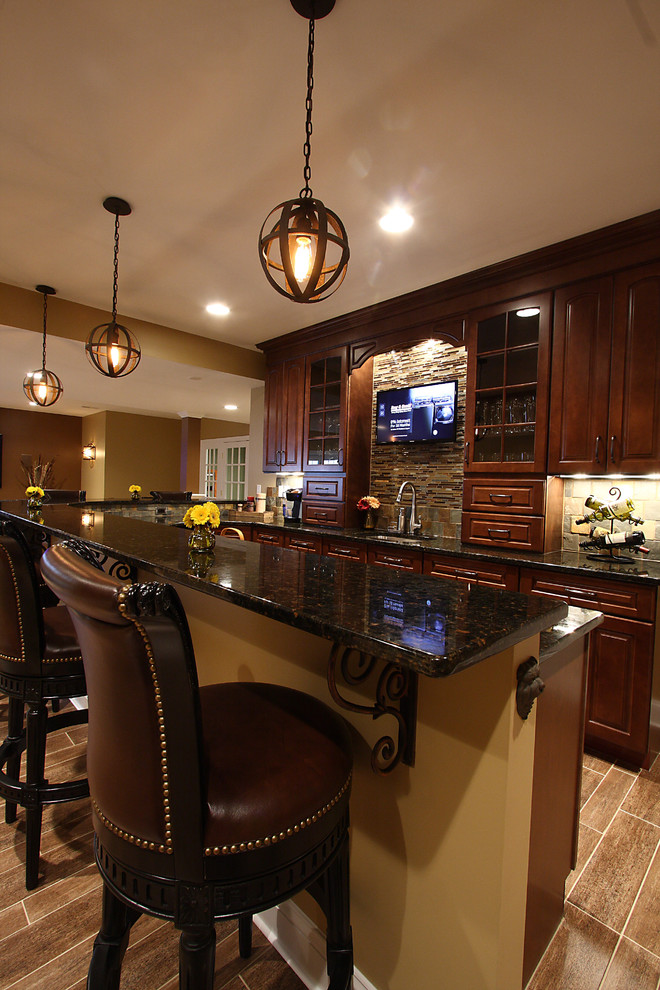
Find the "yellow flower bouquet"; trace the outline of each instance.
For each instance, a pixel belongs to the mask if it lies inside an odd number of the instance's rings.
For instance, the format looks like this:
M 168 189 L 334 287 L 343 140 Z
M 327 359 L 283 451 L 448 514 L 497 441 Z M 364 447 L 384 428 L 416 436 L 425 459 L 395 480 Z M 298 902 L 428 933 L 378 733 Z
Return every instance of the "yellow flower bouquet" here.
M 220 524 L 220 513 L 217 505 L 213 502 L 206 502 L 192 506 L 187 510 L 183 518 L 183 525 L 193 530 L 189 539 L 189 550 L 194 551 L 209 551 L 215 546 L 215 530 Z
M 37 509 L 41 506 L 41 501 L 44 497 L 45 493 L 41 487 L 37 486 L 28 486 L 25 491 L 27 498 L 28 509 L 32 510 Z
M 129 492 L 133 501 L 138 501 L 140 497 L 141 490 L 142 490 L 140 485 L 129 485 Z

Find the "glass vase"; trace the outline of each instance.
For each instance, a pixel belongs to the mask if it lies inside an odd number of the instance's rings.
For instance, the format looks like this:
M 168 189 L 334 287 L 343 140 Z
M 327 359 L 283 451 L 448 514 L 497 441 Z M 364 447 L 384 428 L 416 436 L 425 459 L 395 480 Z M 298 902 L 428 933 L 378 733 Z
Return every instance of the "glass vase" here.
M 189 537 L 188 544 L 190 552 L 206 552 L 214 549 L 216 540 L 216 535 L 212 528 L 207 524 L 201 525 L 194 525 Z
M 140 500 L 140 493 L 138 492 L 132 492 L 130 496 L 132 501 L 137 502 Z
M 365 529 L 372 530 L 376 528 L 377 520 L 377 512 L 373 508 L 369 508 L 362 514 L 364 515 L 363 522 L 363 528 Z
M 38 495 L 28 497 L 27 503 L 27 507 L 29 511 L 34 511 L 40 509 L 42 503 L 41 499 Z

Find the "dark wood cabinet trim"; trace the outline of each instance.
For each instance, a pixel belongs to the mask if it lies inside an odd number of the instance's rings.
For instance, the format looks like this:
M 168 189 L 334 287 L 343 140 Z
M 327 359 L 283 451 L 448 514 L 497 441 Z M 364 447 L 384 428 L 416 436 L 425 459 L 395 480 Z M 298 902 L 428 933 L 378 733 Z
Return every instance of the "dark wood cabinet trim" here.
M 437 337 L 457 343 L 456 328 L 471 310 L 546 290 L 559 288 L 581 280 L 634 267 L 660 258 L 660 209 L 647 214 L 565 240 L 536 250 L 296 331 L 263 342 L 258 345 L 268 356 L 270 362 L 287 356 L 339 345 L 353 345 L 357 364 L 366 357 L 395 347 L 402 348 L 429 337 Z M 376 349 L 367 350 L 361 359 L 358 346 Z

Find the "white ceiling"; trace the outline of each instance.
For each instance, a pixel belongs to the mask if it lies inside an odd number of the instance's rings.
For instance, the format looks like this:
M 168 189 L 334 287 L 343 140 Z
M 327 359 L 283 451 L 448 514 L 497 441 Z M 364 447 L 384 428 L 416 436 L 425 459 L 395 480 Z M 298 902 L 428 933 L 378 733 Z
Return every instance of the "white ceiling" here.
M 660 3 L 649 0 L 337 0 L 334 11 L 316 24 L 312 189 L 346 224 L 352 253 L 347 278 L 333 297 L 308 307 L 283 299 L 267 284 L 258 260 L 257 239 L 262 222 L 276 203 L 298 196 L 302 181 L 307 23 L 283 0 L 0 0 L 0 280 L 28 288 L 49 283 L 64 298 L 108 310 L 111 304 L 113 219 L 100 205 L 108 194 L 127 198 L 134 210 L 121 224 L 119 311 L 129 325 L 131 316 L 245 346 L 659 207 Z M 394 199 L 406 203 L 416 219 L 411 232 L 397 237 L 381 232 L 376 220 Z M 217 298 L 232 307 L 229 318 L 207 316 L 203 305 Z M 139 391 L 141 365 L 124 391 Z M 87 403 L 102 398 L 97 374 Z

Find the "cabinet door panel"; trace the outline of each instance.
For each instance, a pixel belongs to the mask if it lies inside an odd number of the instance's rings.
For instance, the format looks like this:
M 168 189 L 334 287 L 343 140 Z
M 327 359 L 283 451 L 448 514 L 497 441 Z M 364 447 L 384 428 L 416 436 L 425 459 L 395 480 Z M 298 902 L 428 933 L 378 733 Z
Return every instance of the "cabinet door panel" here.
M 588 675 L 585 741 L 587 746 L 639 764 L 646 758 L 649 743 L 653 634 L 653 626 L 641 623 L 609 617 L 592 634 Z
M 420 574 L 422 573 L 422 551 L 401 551 L 388 547 L 379 547 L 375 549 L 368 548 L 368 563 L 392 568 Z
M 351 560 L 363 563 L 367 563 L 367 545 L 350 541 L 343 541 L 330 538 L 323 538 L 323 555 L 328 556 Z
M 462 519 L 462 541 L 487 546 L 505 546 L 509 548 L 529 550 L 539 552 L 543 550 L 544 528 L 543 517 L 487 514 L 488 513 L 464 513 Z
M 614 327 L 612 353 L 612 376 L 608 446 L 609 466 L 617 471 L 638 473 L 657 472 L 660 468 L 660 263 L 629 273 L 623 273 L 615 277 L 614 309 L 613 313 Z
M 518 568 L 511 565 L 501 565 L 489 562 L 470 559 L 458 561 L 454 558 L 432 552 L 424 552 L 424 564 L 423 571 L 425 575 L 441 577 L 462 581 L 468 584 L 475 584 L 513 591 L 518 591 Z
M 547 456 L 547 428 L 549 385 L 549 339 L 551 294 L 542 294 L 487 308 L 471 314 L 467 334 L 468 365 L 467 376 L 464 467 L 465 473 L 491 470 L 508 474 L 545 473 Z
M 283 382 L 285 406 L 285 413 L 281 425 L 282 455 L 280 463 L 282 469 L 292 472 L 301 470 L 302 464 L 303 403 L 304 395 L 304 358 L 299 358 L 284 363 Z
M 283 365 L 279 364 L 267 369 L 265 383 L 263 471 L 269 473 L 278 471 L 280 466 L 281 446 L 281 424 L 283 412 Z
M 553 337 L 552 389 L 550 411 L 549 450 L 549 473 L 596 472 L 606 467 L 612 294 L 612 278 L 591 280 L 556 292 Z

